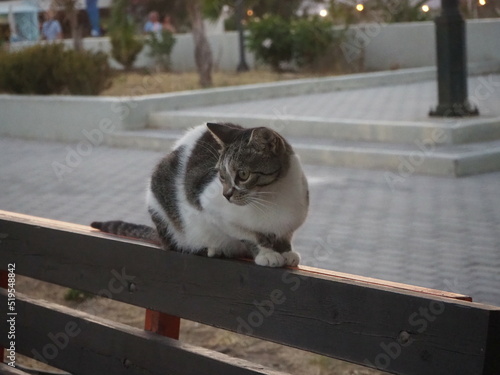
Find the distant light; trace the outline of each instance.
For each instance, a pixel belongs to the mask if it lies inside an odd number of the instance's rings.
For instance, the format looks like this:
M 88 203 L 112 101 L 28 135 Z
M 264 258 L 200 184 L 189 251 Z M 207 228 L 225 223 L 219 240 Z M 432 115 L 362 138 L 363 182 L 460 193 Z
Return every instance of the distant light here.
M 364 5 L 362 4 L 357 4 L 356 6 L 356 10 L 360 12 L 364 10 Z
M 422 11 L 426 13 L 429 12 L 430 9 L 428 5 L 427 4 L 423 4 L 425 5 L 422 5 L 421 10 L 422 8 Z
M 483 6 L 486 5 L 486 0 L 479 0 L 479 5 Z
M 247 12 L 247 16 L 253 16 L 254 13 L 252 9 L 248 9 Z
M 328 15 L 328 11 L 325 9 L 321 9 L 319 13 L 320 16 L 322 17 L 326 17 Z

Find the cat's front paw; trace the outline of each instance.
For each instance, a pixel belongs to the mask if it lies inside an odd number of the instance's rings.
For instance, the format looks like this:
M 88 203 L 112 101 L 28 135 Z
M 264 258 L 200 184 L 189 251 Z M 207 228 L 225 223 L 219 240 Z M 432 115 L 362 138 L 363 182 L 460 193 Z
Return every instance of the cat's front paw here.
M 261 250 L 257 256 L 255 258 L 255 262 L 256 264 L 261 266 L 276 267 L 282 267 L 285 263 L 285 259 L 281 254 L 271 250 Z
M 207 251 L 207 256 L 212 258 L 213 257 L 217 257 L 217 258 L 222 256 L 222 250 L 217 248 L 208 248 Z
M 301 259 L 300 254 L 294 251 L 290 251 L 282 253 L 282 255 L 285 261 L 285 265 L 294 267 L 298 265 L 299 264 Z

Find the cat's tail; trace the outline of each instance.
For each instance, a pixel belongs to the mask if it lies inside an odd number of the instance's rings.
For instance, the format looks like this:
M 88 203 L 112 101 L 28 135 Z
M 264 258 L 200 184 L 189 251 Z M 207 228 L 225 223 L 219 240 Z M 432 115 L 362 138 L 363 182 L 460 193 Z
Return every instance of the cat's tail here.
M 130 223 L 122 221 L 106 221 L 104 222 L 92 222 L 90 225 L 91 227 L 107 233 L 138 239 L 145 240 L 157 244 L 161 244 L 156 230 L 153 228 L 145 225 L 139 224 Z

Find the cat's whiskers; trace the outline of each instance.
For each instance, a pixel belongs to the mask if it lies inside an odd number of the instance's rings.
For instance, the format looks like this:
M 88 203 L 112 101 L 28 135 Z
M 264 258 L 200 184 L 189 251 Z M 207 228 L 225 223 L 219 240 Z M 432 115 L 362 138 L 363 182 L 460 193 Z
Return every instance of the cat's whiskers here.
M 256 196 L 258 197 L 263 196 L 267 196 L 263 198 L 272 197 L 273 197 L 277 195 L 279 193 L 275 192 L 272 192 L 258 191 L 253 193 L 255 197 Z
M 258 204 L 258 202 L 252 200 L 248 202 L 248 206 L 249 206 L 259 211 L 261 214 L 266 215 L 267 213 L 264 206 Z
M 269 205 L 272 206 L 276 206 L 277 204 L 276 202 L 265 199 L 267 197 L 261 197 L 258 195 L 255 194 L 250 197 L 253 200 L 263 203 L 267 206 Z
M 251 197 L 251 202 L 261 207 L 266 210 L 270 210 L 268 209 L 273 208 L 278 205 L 274 202 L 270 202 L 256 197 Z

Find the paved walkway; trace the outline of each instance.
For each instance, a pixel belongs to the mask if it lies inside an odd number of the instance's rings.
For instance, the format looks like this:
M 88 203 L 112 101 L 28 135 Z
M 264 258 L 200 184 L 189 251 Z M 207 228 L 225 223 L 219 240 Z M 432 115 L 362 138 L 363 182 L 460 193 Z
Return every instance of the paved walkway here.
M 500 305 L 500 172 L 459 179 L 440 178 L 412 175 L 393 189 L 387 184 L 385 172 L 342 169 L 316 166 L 305 166 L 310 183 L 312 203 L 309 218 L 295 238 L 295 247 L 302 253 L 304 264 L 350 273 L 470 294 L 476 301 Z M 66 158 L 76 149 L 76 145 L 51 142 L 36 142 L 2 137 L 0 144 L 0 209 L 83 224 L 87 224 L 93 220 L 118 219 L 148 223 L 144 201 L 146 182 L 153 167 L 163 154 L 155 152 L 98 147 L 80 160 L 73 160 L 71 171 L 58 178 L 53 169 L 54 162 L 65 163 Z
M 437 101 L 437 83 L 433 81 L 426 81 L 418 83 L 338 91 L 324 93 L 237 103 L 207 107 L 191 108 L 188 112 L 200 112 L 223 113 L 227 115 L 250 115 L 255 114 L 276 116 L 277 119 L 284 116 L 302 116 L 335 119 L 393 121 L 438 121 L 449 122 L 449 119 L 429 118 L 427 114 L 431 108 L 435 108 Z M 470 77 L 468 81 L 470 103 L 479 107 L 481 116 L 486 117 L 500 116 L 500 74 L 490 74 L 490 75 Z

